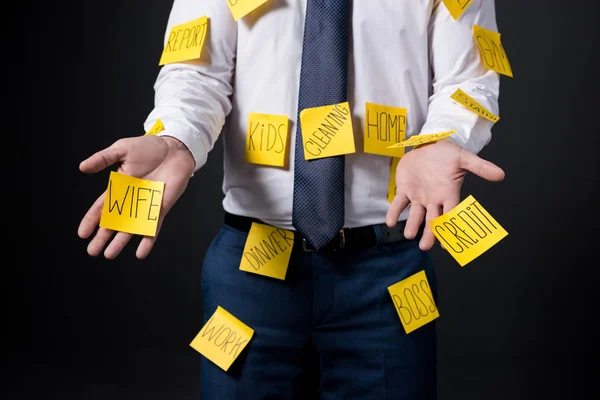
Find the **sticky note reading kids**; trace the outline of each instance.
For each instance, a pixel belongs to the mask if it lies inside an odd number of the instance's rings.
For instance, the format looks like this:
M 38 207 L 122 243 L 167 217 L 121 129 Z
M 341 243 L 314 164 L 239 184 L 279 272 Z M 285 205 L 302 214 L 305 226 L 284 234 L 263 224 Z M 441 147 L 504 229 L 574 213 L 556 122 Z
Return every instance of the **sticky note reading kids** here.
M 201 53 L 204 43 L 208 27 L 208 19 L 205 15 L 201 17 L 186 23 L 173 26 L 170 32 L 158 65 L 173 63 L 200 58 Z
M 424 144 L 429 143 L 435 142 L 448 137 L 456 132 L 456 130 L 442 132 L 429 134 L 420 134 L 411 136 L 410 138 L 394 145 L 390 146 L 390 148 L 416 146 Z
M 309 160 L 344 154 L 355 153 L 355 148 L 354 137 L 350 110 L 348 102 L 337 104 L 303 109 L 300 114 L 305 159 Z
M 221 368 L 226 372 L 252 338 L 254 331 L 223 308 L 219 306 L 190 344 L 190 346 Z
M 446 250 L 463 266 L 475 259 L 501 240 L 508 234 L 488 212 L 470 194 L 467 198 L 447 213 L 428 222 L 434 234 Z
M 413 275 L 387 288 L 393 300 L 397 312 L 406 333 L 408 334 L 420 327 L 434 320 L 439 317 L 439 312 L 434 300 L 433 295 L 424 270 Z
M 164 183 L 146 180 L 111 171 L 109 181 L 99 225 L 111 230 L 147 236 L 155 236 L 158 223 L 158 219 L 164 190 Z
M 457 89 L 450 97 L 459 103 L 480 116 L 493 122 L 497 122 L 500 118 L 489 111 L 476 101 L 460 89 Z
M 155 135 L 165 129 L 163 124 L 161 120 L 159 119 L 157 119 L 155 123 L 153 125 L 145 134 L 146 135 Z
M 443 0 L 443 1 L 447 8 L 450 13 L 455 20 L 458 20 L 468 7 L 472 4 L 473 0 Z
M 485 66 L 489 69 L 510 77 L 513 77 L 512 70 L 507 56 L 501 42 L 501 38 L 499 33 L 485 29 L 477 25 L 473 25 L 473 34 L 480 51 Z
M 294 232 L 271 226 L 253 222 L 246 241 L 239 269 L 245 271 L 284 280 L 286 275 L 294 241 Z
M 390 145 L 399 143 L 405 140 L 407 109 L 371 103 L 367 102 L 365 111 L 364 146 L 364 152 L 367 153 L 396 157 L 401 157 L 404 153 L 404 148 L 389 148 Z
M 284 166 L 287 146 L 288 134 L 288 117 L 283 115 L 277 115 L 254 113 L 250 113 L 248 119 L 247 138 L 245 152 L 245 160 L 251 163 L 276 166 Z
M 400 159 L 399 157 L 392 157 L 391 161 L 389 178 L 387 199 L 389 203 L 392 203 L 397 191 L 397 187 L 395 178 L 396 174 L 396 170 Z
M 267 2 L 269 0 L 226 0 L 235 22 L 237 21 L 261 5 Z

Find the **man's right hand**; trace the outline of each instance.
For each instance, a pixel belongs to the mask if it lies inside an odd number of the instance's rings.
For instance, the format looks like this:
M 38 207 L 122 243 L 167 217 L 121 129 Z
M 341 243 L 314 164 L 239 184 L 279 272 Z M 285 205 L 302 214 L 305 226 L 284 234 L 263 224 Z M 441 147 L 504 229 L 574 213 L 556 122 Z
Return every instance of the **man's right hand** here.
M 149 254 L 155 242 L 166 215 L 185 190 L 195 167 L 195 163 L 192 155 L 185 145 L 175 138 L 166 136 L 144 135 L 143 136 L 120 139 L 110 146 L 98 152 L 81 162 L 79 168 L 84 173 L 96 173 L 118 163 L 118 172 L 136 177 L 165 183 L 165 189 L 161 205 L 156 236 L 152 237 L 144 236 L 140 242 L 136 252 L 136 257 L 143 259 Z M 78 235 L 83 239 L 89 238 L 96 231 L 87 248 L 87 252 L 92 256 L 97 256 L 104 250 L 104 256 L 109 259 L 117 257 L 129 241 L 133 235 L 125 232 L 116 232 L 99 226 L 106 191 L 93 204 L 83 218 L 78 229 Z

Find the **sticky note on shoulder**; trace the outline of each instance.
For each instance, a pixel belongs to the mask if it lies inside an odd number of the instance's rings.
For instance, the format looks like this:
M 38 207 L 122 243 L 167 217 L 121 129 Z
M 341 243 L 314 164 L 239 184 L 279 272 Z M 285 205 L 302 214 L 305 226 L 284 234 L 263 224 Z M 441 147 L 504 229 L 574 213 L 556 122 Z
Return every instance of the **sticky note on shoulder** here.
M 481 57 L 483 62 L 488 69 L 495 71 L 506 76 L 513 77 L 513 74 L 511 66 L 501 41 L 501 35 L 497 32 L 486 29 L 478 25 L 473 25 L 473 35 L 480 51 Z
M 288 117 L 284 115 L 278 115 L 255 113 L 249 113 L 245 154 L 245 161 L 257 164 L 276 166 L 285 166 L 288 135 Z
M 294 232 L 263 224 L 253 222 L 246 241 L 240 266 L 240 270 L 283 280 L 285 279 L 294 242 Z
M 226 0 L 235 22 L 237 21 L 260 6 L 269 0 Z
M 158 65 L 162 65 L 196 59 L 200 58 L 204 44 L 208 27 L 208 19 L 205 15 L 199 18 L 186 23 L 175 25 L 171 28 Z
M 364 144 L 364 152 L 366 153 L 397 157 L 402 157 L 404 153 L 404 148 L 389 148 L 390 145 L 396 144 L 405 140 L 407 109 L 403 108 L 371 103 L 367 102 L 365 111 Z
M 160 132 L 165 130 L 164 126 L 161 120 L 159 119 L 157 119 L 153 125 L 145 134 L 146 135 L 155 135 L 159 133 Z
M 496 123 L 500 118 L 492 113 L 463 91 L 461 89 L 457 89 L 450 97 L 473 112 L 486 119 L 492 122 Z
M 439 318 L 439 311 L 436 305 L 425 271 L 421 271 L 395 284 L 388 287 L 388 290 L 405 331 L 408 334 L 434 320 Z
M 455 20 L 458 20 L 460 17 L 467 9 L 473 2 L 473 0 L 443 0 L 443 2 L 447 8 L 449 12 Z
M 254 330 L 224 309 L 218 305 L 216 310 L 204 325 L 200 331 L 192 341 L 190 346 L 221 368 L 227 371 L 236 359 L 248 344 L 254 334 Z
M 429 225 L 436 237 L 444 247 L 462 267 L 478 257 L 508 235 L 504 228 L 491 216 L 473 196 L 469 196 L 449 212 L 429 221 Z
M 111 171 L 99 225 L 111 230 L 147 236 L 155 236 L 164 192 L 165 183 L 142 179 L 113 171 Z
M 449 131 L 427 134 L 420 134 L 411 136 L 410 138 L 399 143 L 389 146 L 389 148 L 405 147 L 410 146 L 417 146 L 438 141 L 450 136 L 458 130 L 453 130 Z
M 305 159 L 308 160 L 353 153 L 355 152 L 355 146 L 352 120 L 348 101 L 336 104 L 304 109 L 300 112 L 300 116 Z

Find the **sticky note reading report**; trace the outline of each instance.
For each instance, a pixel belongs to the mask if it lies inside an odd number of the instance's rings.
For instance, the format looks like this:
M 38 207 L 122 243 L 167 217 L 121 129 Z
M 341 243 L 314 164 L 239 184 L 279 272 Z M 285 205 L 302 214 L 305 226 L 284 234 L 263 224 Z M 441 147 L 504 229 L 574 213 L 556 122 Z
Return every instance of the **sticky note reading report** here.
M 365 123 L 364 152 L 374 154 L 396 157 L 401 157 L 404 153 L 404 148 L 389 148 L 390 145 L 399 143 L 405 140 L 407 109 L 371 103 L 366 102 Z
M 245 161 L 252 163 L 259 164 L 277 166 L 284 166 L 285 160 L 288 136 L 288 117 L 284 115 L 275 115 L 255 113 L 249 113 L 245 157 Z
M 413 275 L 387 288 L 393 300 L 395 307 L 406 333 L 410 333 L 420 327 L 434 320 L 439 317 L 439 312 L 434 300 L 430 286 L 424 270 Z
M 350 110 L 348 102 L 318 107 L 303 109 L 300 114 L 305 159 L 310 160 L 344 154 L 355 153 L 355 148 L 354 137 Z
M 157 228 L 160 209 L 164 191 L 164 183 L 146 180 L 113 171 L 111 171 L 103 208 L 99 225 L 110 230 L 155 237 Z
M 235 21 L 237 21 L 252 11 L 269 0 L 226 0 L 233 17 Z
M 473 34 L 480 51 L 484 63 L 487 68 L 495 71 L 506 76 L 513 77 L 512 70 L 507 56 L 501 42 L 501 35 L 497 32 L 489 30 L 477 25 L 473 25 Z
M 388 147 L 390 148 L 404 147 L 421 145 L 423 144 L 435 142 L 450 136 L 456 132 L 456 130 L 427 134 L 420 134 L 411 136 L 410 138 L 399 143 L 398 143 Z
M 246 241 L 239 269 L 245 271 L 283 280 L 285 279 L 292 250 L 294 241 L 294 232 L 271 226 L 253 222 Z
M 145 134 L 146 135 L 155 135 L 164 130 L 165 129 L 163 124 L 161 120 L 159 119 L 157 119 L 155 123 L 153 125 Z
M 451 254 L 460 265 L 464 266 L 482 254 L 509 234 L 504 229 L 479 203 L 471 194 L 454 208 L 445 214 L 428 222 L 434 234 L 447 251 Z
M 219 306 L 190 344 L 190 346 L 221 368 L 227 371 L 232 364 L 249 342 L 253 335 L 254 331 L 223 308 Z
M 202 51 L 208 27 L 208 19 L 205 15 L 201 17 L 186 23 L 173 26 L 170 32 L 158 65 L 173 63 L 195 59 L 199 59 Z
M 474 0 L 442 0 L 450 13 L 455 20 L 458 20 L 460 17 L 472 3 Z
M 457 89 L 450 97 L 462 105 L 484 118 L 496 123 L 500 118 L 489 111 L 476 101 L 460 89 Z

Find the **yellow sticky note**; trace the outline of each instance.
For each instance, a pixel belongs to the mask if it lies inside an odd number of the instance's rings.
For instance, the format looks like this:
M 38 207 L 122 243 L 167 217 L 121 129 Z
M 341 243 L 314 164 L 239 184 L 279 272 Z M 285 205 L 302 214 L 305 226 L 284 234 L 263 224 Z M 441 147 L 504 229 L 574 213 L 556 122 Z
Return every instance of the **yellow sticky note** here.
M 456 260 L 463 267 L 486 251 L 509 234 L 500 225 L 470 194 L 467 198 L 447 213 L 429 221 L 430 228 L 443 246 Z
M 489 30 L 477 25 L 473 25 L 473 31 L 474 37 L 480 50 L 483 62 L 488 69 L 493 70 L 501 74 L 511 77 L 513 77 L 512 70 L 506 53 L 501 42 L 501 35 L 497 32 Z
M 407 109 L 390 106 L 371 103 L 366 103 L 365 117 L 364 152 L 374 154 L 395 157 L 402 157 L 404 153 L 404 148 L 389 148 L 390 145 L 399 143 L 405 140 Z
M 246 144 L 245 151 L 245 160 L 251 163 L 276 166 L 284 166 L 285 162 L 288 136 L 288 117 L 283 115 L 278 115 L 254 113 L 249 113 Z
M 493 122 L 497 122 L 500 118 L 489 111 L 475 100 L 463 91 L 461 89 L 457 89 L 450 97 L 454 100 L 461 104 L 482 117 Z
M 400 158 L 398 157 L 392 157 L 391 162 L 388 186 L 388 190 L 387 199 L 389 203 L 392 203 L 397 191 L 396 180 L 395 181 L 396 171 Z
M 111 171 L 99 225 L 111 230 L 147 236 L 155 236 L 158 223 L 159 214 L 164 191 L 164 183 L 142 179 L 113 171 Z
M 439 316 L 439 311 L 434 300 L 433 296 L 425 271 L 421 271 L 387 288 L 393 300 L 395 307 L 406 333 L 408 334 L 422 326 L 438 318 Z
M 216 310 L 190 344 L 190 346 L 221 368 L 227 371 L 252 338 L 254 330 L 246 325 L 219 305 Z
M 472 4 L 473 0 L 443 0 L 443 1 L 447 8 L 450 13 L 455 20 L 458 20 L 459 18 L 470 5 Z
M 410 138 L 394 145 L 390 146 L 392 148 L 400 147 L 417 146 L 424 144 L 433 142 L 438 141 L 447 137 L 448 137 L 456 132 L 456 130 L 447 131 L 443 132 L 428 134 L 420 134 L 411 136 Z
M 226 0 L 233 17 L 235 21 L 237 21 L 261 5 L 267 2 L 269 0 Z
M 246 241 L 239 269 L 245 271 L 283 280 L 285 279 L 292 250 L 294 241 L 294 232 L 271 226 L 253 222 Z
M 161 120 L 159 119 L 157 119 L 155 123 L 153 125 L 145 134 L 146 135 L 155 135 L 165 129 L 163 124 Z
M 349 104 L 348 102 L 337 104 L 303 109 L 300 114 L 305 159 L 310 160 L 344 154 L 355 153 L 355 147 L 353 130 Z
M 205 15 L 199 18 L 183 24 L 175 25 L 171 28 L 167 41 L 162 53 L 159 63 L 161 65 L 195 59 L 199 59 L 202 51 L 205 40 L 208 27 L 208 19 Z

